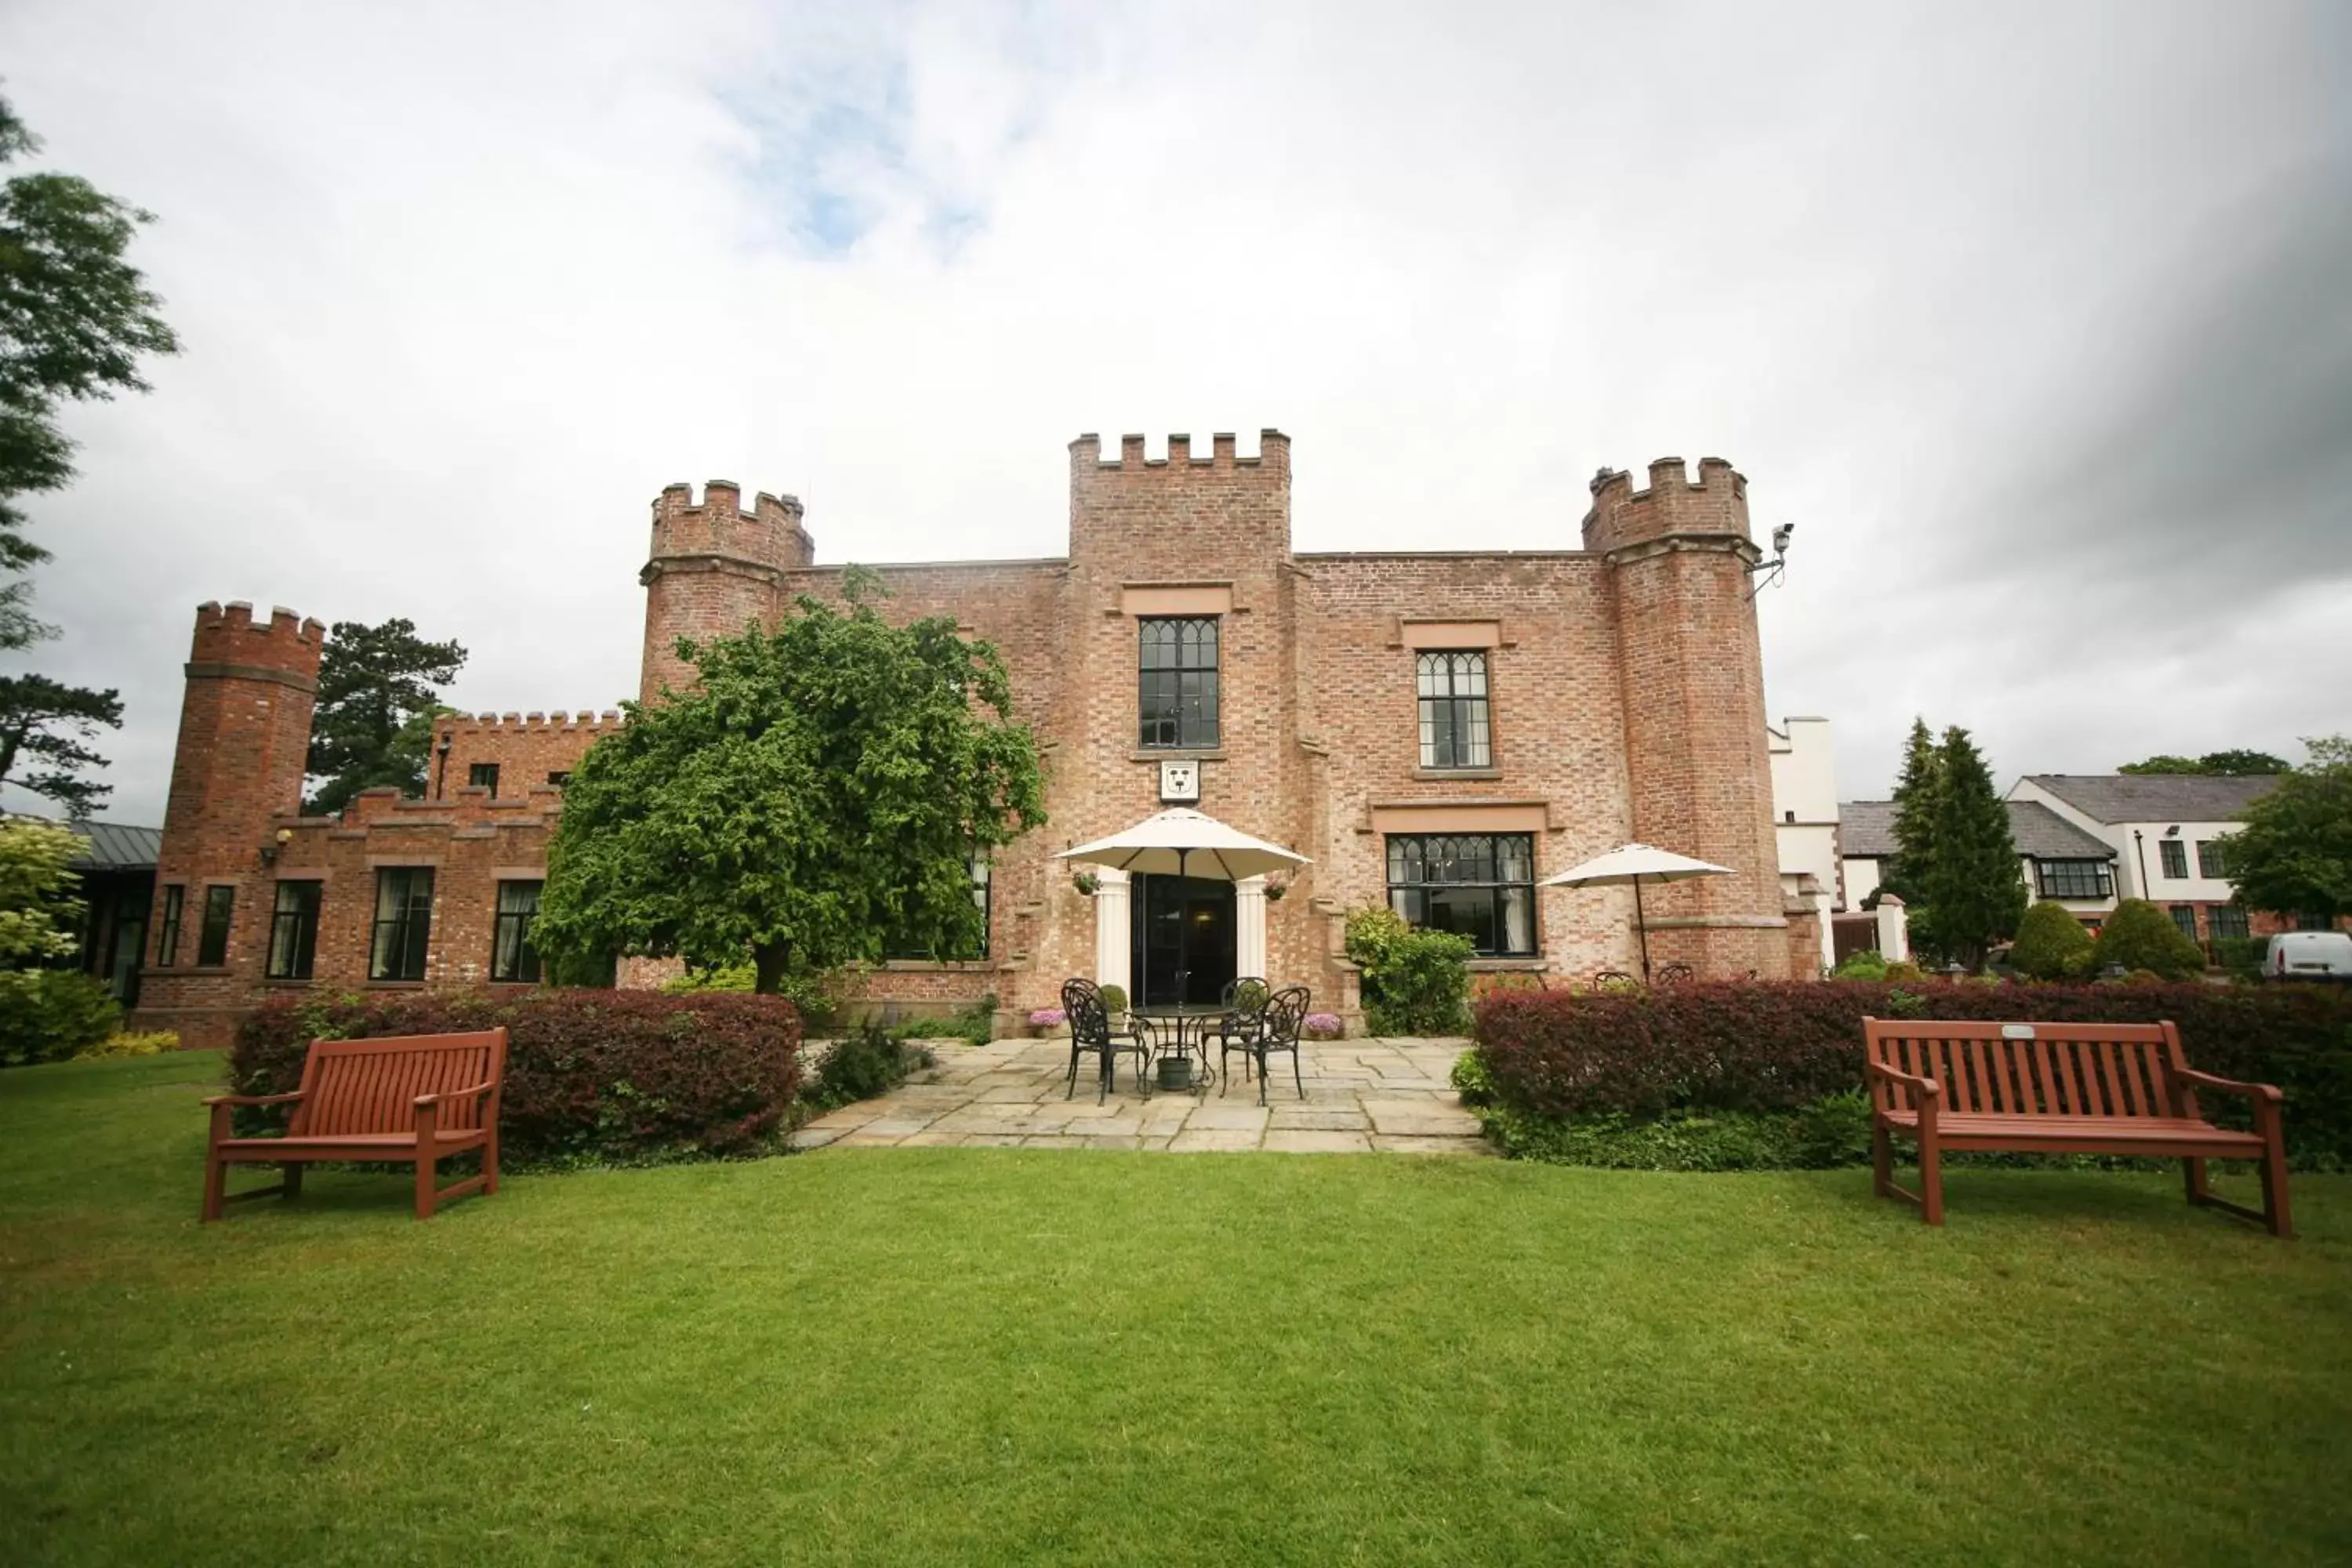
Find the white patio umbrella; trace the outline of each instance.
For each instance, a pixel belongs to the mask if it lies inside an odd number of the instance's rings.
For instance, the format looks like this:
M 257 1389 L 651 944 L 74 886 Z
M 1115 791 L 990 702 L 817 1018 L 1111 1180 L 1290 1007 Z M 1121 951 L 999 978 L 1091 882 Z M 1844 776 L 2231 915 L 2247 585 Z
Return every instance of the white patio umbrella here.
M 1651 968 L 1645 923 L 1642 910 L 1641 888 L 1643 881 L 1664 882 L 1731 873 L 1729 868 L 1639 843 L 1630 843 L 1543 879 L 1537 885 L 1580 887 L 1631 884 L 1634 890 L 1644 984 L 1650 981 Z
M 1151 875 L 1191 876 L 1190 860 L 1196 854 L 1203 858 L 1201 874 L 1234 881 L 1308 862 L 1309 858 L 1246 834 L 1197 810 L 1179 807 L 1160 811 L 1110 837 L 1061 851 L 1055 857 Z M 1179 997 L 1189 969 L 1187 922 L 1179 921 Z

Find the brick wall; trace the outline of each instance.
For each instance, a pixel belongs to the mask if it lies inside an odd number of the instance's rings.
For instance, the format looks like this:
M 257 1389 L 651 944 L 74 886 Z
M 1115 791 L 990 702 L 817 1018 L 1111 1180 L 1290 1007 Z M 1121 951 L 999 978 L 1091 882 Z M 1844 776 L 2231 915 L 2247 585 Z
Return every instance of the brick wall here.
M 997 858 L 989 958 L 971 964 L 886 964 L 865 985 L 872 1003 L 945 1010 L 993 990 L 1005 1020 L 1055 1003 L 1065 976 L 1095 973 L 1095 908 L 1052 854 L 1157 811 L 1160 760 L 1189 755 L 1201 763 L 1202 810 L 1313 858 L 1266 910 L 1269 977 L 1314 986 L 1319 1005 L 1350 1008 L 1353 977 L 1339 955 L 1344 910 L 1386 898 L 1384 835 L 1399 831 L 1529 831 L 1540 877 L 1634 837 L 1723 863 L 1735 874 L 1662 890 L 1650 904 L 1654 957 L 1716 975 L 1789 973 L 1790 932 L 1780 910 L 1755 616 L 1748 600 L 1745 482 L 1720 459 L 1704 459 L 1696 484 L 1665 458 L 1639 493 L 1621 473 L 1597 479 L 1580 549 L 1522 552 L 1292 553 L 1290 441 L 1268 430 L 1255 458 L 1221 434 L 1199 458 L 1181 435 L 1157 462 L 1131 435 L 1109 459 L 1091 435 L 1070 445 L 1070 548 L 1066 559 L 885 565 L 883 613 L 898 621 L 940 614 L 998 647 L 1011 675 L 1014 718 L 1036 729 L 1046 773 L 1049 825 Z M 429 863 L 438 870 L 429 984 L 474 984 L 487 972 L 496 879 L 538 868 L 559 796 L 542 784 L 614 725 L 613 714 L 457 718 L 438 727 L 447 752 L 430 802 L 363 795 L 341 822 L 294 819 L 318 632 L 283 614 L 264 629 L 208 605 L 200 621 L 163 859 L 168 878 L 231 877 L 241 887 L 232 961 L 214 975 L 150 973 L 149 1013 L 226 1017 L 260 991 L 269 892 L 278 877 L 315 876 L 326 885 L 318 977 L 362 984 L 376 868 Z M 645 693 L 687 679 L 673 644 L 773 619 L 794 595 L 838 598 L 841 569 L 817 566 L 797 500 L 762 494 L 745 513 L 737 486 L 712 480 L 702 497 L 673 485 L 655 502 L 643 652 Z M 1221 732 L 1213 747 L 1147 752 L 1139 737 L 1138 619 L 1153 614 L 1214 614 L 1220 620 Z M 1419 765 L 1417 655 L 1459 646 L 1488 653 L 1493 766 L 1437 774 Z M 1538 958 L 1516 966 L 1573 976 L 1635 963 L 1631 897 L 1619 889 L 1540 892 Z M 463 784 L 473 762 L 500 765 L 499 798 Z M 289 837 L 266 873 L 258 851 L 281 827 Z M 192 952 L 199 903 L 191 900 L 182 942 Z

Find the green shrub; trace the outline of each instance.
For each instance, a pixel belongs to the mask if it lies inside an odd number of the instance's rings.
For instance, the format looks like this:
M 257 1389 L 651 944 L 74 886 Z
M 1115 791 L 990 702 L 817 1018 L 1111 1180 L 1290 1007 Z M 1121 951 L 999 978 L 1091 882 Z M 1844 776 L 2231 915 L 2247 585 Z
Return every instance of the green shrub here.
M 1856 952 L 1839 963 L 1832 972 L 1832 979 L 1880 981 L 1885 978 L 1887 963 L 1882 953 L 1874 948 Z
M 1116 1019 L 1129 1011 L 1129 997 L 1123 987 L 1114 984 L 1100 986 L 1100 994 L 1107 1009 L 1112 1017 Z
M 1358 967 L 1368 1032 L 1377 1036 L 1436 1036 L 1463 1034 L 1469 1028 L 1467 963 L 1475 948 L 1466 936 L 1415 929 L 1389 908 L 1375 906 L 1351 910 L 1346 919 L 1346 954 Z
M 825 973 L 793 972 L 782 976 L 777 994 L 793 1004 L 808 1029 L 822 1035 L 836 1026 L 839 1016 L 842 993 L 848 980 L 843 972 Z M 691 970 L 662 984 L 660 991 L 670 995 L 707 993 L 754 993 L 757 976 L 752 964 L 748 963 L 706 970 Z
M 915 1071 L 931 1068 L 937 1060 L 930 1049 L 898 1037 L 889 1029 L 870 1020 L 860 1023 L 829 1049 L 811 1077 L 801 1096 L 803 1103 L 818 1113 L 887 1092 L 905 1082 Z
M 2018 972 L 2038 980 L 2055 980 L 2077 977 L 2088 973 L 2094 964 L 2096 940 L 2082 922 L 2061 904 L 2045 900 L 2032 903 L 2021 921 L 2010 952 L 2010 963 Z
M 953 1015 L 933 1015 L 907 1019 L 888 1026 L 885 1032 L 896 1039 L 959 1038 L 974 1045 L 986 1045 L 992 1037 L 998 998 L 991 993 Z
M 2268 938 L 2263 937 L 2215 938 L 2211 943 L 2215 963 L 2233 975 L 2258 976 L 2266 952 Z
M 2145 970 L 2168 980 L 2189 979 L 2201 973 L 2206 965 L 2202 950 L 2155 903 L 2141 900 L 2124 900 L 2106 921 L 2095 944 L 2095 963 L 2102 968 L 2118 966 L 2128 972 Z
M 157 1031 L 117 1033 L 79 1052 L 77 1059 L 147 1057 L 179 1049 L 180 1039 L 176 1031 Z
M 100 981 L 74 970 L 25 970 L 0 973 L 0 1066 L 19 1066 L 67 1059 L 112 1036 L 120 1024 L 121 1011 Z
M 789 1003 L 778 997 L 724 994 L 674 995 L 645 991 L 542 988 L 514 995 L 456 993 L 350 995 L 320 989 L 272 996 L 241 1024 L 230 1058 L 230 1085 L 240 1094 L 283 1093 L 298 1088 L 309 1041 L 508 1027 L 509 1045 L 499 1120 L 502 1158 L 522 1166 L 635 1163 L 763 1152 L 776 1147 L 801 1082 L 799 1016 Z M 249 1135 L 282 1130 L 283 1107 L 240 1110 L 238 1127 Z

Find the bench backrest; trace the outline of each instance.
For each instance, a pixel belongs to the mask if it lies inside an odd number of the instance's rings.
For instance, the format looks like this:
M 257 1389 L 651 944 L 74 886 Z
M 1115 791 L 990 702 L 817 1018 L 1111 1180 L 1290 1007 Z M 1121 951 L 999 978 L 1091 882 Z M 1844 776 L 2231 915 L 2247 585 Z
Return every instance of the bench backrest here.
M 1865 1049 L 1870 1059 L 1897 1071 L 1936 1079 L 1943 1089 L 1942 1109 L 1952 1112 L 2014 1116 L 2169 1117 L 2193 1113 L 2194 1102 L 2173 1072 L 2187 1067 L 2175 1025 L 2015 1023 L 1864 1018 Z M 1912 1110 L 1903 1087 L 1878 1080 L 1873 1083 L 1873 1096 L 1883 1110 Z
M 500 1029 L 458 1034 L 311 1041 L 305 1062 L 299 1100 L 289 1123 L 289 1136 L 407 1132 L 415 1126 L 415 1099 L 423 1095 L 454 1091 L 485 1082 L 502 1083 L 508 1030 Z M 483 1097 L 450 1100 L 440 1107 L 438 1125 L 444 1132 L 496 1124 L 500 1088 Z

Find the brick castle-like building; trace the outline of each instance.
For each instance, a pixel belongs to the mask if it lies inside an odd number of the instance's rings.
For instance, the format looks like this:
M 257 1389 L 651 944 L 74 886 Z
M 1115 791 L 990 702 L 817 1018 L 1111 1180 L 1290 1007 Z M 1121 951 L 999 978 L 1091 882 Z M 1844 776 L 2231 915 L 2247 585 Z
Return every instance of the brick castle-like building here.
M 1118 981 L 1141 1003 L 1206 999 L 1235 973 L 1311 985 L 1319 1008 L 1355 1012 L 1354 975 L 1340 953 L 1345 911 L 1385 900 L 1415 921 L 1470 933 L 1481 968 L 1578 977 L 1635 965 L 1632 900 L 1624 889 L 1536 889 L 1543 876 L 1633 839 L 1731 867 L 1733 874 L 1654 889 L 1644 895 L 1653 959 L 1721 976 L 1810 974 L 1822 937 L 1810 914 L 1784 905 L 1778 864 L 1744 479 L 1721 459 L 1654 461 L 1645 488 L 1605 468 L 1593 479 L 1580 541 L 1555 551 L 1298 552 L 1290 546 L 1291 442 L 1270 429 L 1253 458 L 1223 434 L 1200 456 L 1181 435 L 1155 459 L 1136 435 L 1108 458 L 1091 434 L 1070 444 L 1070 543 L 1064 558 L 881 565 L 891 618 L 944 615 L 999 648 L 1046 768 L 1048 823 L 973 871 L 989 925 L 984 952 L 885 961 L 862 983 L 868 1000 L 942 1008 L 996 994 L 1003 1020 L 1054 1004 L 1067 975 Z M 274 986 L 526 986 L 541 977 L 529 931 L 564 777 L 619 713 L 485 714 L 439 722 L 424 798 L 366 791 L 340 816 L 298 816 L 323 627 L 289 611 L 205 604 L 198 611 L 142 980 L 141 1021 L 212 1045 Z M 715 481 L 668 487 L 653 504 L 640 700 L 691 679 L 674 644 L 774 620 L 800 595 L 837 599 L 842 568 L 817 564 L 799 501 Z M 1054 852 L 1127 826 L 1172 798 L 1312 858 L 1292 879 L 1234 883 L 1102 874 L 1090 896 Z M 1190 973 L 1176 973 L 1177 922 L 1189 922 Z

